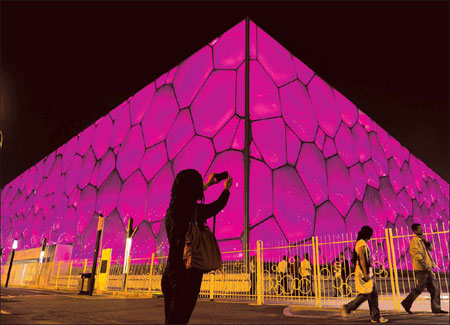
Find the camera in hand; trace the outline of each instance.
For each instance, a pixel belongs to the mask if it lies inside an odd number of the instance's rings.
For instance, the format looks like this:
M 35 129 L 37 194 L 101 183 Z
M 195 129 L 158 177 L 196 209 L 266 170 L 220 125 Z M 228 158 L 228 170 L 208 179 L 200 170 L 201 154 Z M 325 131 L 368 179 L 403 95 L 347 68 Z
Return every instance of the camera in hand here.
M 214 173 L 214 180 L 217 182 L 219 182 L 228 178 L 229 175 L 227 171 L 220 173 Z

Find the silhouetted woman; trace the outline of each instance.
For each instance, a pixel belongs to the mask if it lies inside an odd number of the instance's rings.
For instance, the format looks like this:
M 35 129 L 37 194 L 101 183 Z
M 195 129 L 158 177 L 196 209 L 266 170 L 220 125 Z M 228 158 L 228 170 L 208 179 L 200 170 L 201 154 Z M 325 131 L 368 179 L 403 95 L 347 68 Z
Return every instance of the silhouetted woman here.
M 225 188 L 217 200 L 209 204 L 203 204 L 204 200 L 204 190 L 217 183 L 214 179 L 214 174 L 210 174 L 207 182 L 203 185 L 203 180 L 200 174 L 196 170 L 188 169 L 180 172 L 176 177 L 172 187 L 170 204 L 166 213 L 165 222 L 168 240 L 170 245 L 167 266 L 163 274 L 161 284 L 164 297 L 165 311 L 165 324 L 187 324 L 195 306 L 200 289 L 203 275 L 201 271 L 194 269 L 186 269 L 183 259 L 183 253 L 185 242 L 185 238 L 189 223 L 197 207 L 197 217 L 199 224 L 204 224 L 207 219 L 215 215 L 224 208 L 228 200 L 230 194 L 229 190 L 232 184 L 232 178 L 228 177 L 223 184 Z
M 378 305 L 378 294 L 376 284 L 373 278 L 373 269 L 371 263 L 371 258 L 370 251 L 367 245 L 367 243 L 371 238 L 373 234 L 373 228 L 364 225 L 358 233 L 357 240 L 353 253 L 352 259 L 352 263 L 356 265 L 355 272 L 355 287 L 358 294 L 356 298 L 347 304 L 342 306 L 342 314 L 345 318 L 353 311 L 357 309 L 363 302 L 368 301 L 372 323 L 385 323 L 389 320 L 379 315 L 381 314 Z

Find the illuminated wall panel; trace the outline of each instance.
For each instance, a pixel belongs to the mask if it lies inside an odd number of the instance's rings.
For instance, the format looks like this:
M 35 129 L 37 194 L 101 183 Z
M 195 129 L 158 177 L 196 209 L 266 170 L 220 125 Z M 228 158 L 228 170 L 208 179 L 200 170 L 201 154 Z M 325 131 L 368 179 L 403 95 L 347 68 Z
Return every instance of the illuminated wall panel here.
M 122 258 L 125 242 L 125 230 L 130 216 L 139 227 L 130 252 L 134 257 L 149 258 L 154 251 L 165 252 L 163 218 L 169 202 L 171 186 L 176 173 L 185 168 L 196 168 L 205 179 L 210 172 L 230 171 L 234 182 L 229 203 L 216 217 L 216 235 L 223 249 L 237 251 L 241 249 L 244 226 L 245 69 L 245 22 L 241 22 L 125 101 L 5 186 L 1 194 L 1 244 L 5 249 L 4 262 L 14 237 L 19 238 L 19 249 L 38 247 L 44 236 L 51 243 L 73 243 L 73 258 L 91 257 L 95 240 L 98 214 L 106 216 L 102 248 L 113 248 L 113 258 Z M 279 241 L 287 240 L 292 243 L 314 236 L 358 231 L 362 225 L 369 224 L 378 232 L 390 225 L 409 227 L 414 220 L 420 222 L 447 223 L 449 216 L 449 185 L 360 110 L 350 101 L 256 25 L 250 22 L 249 107 L 251 131 L 250 160 L 250 248 L 256 248 L 255 240 L 262 239 L 266 248 Z M 223 188 L 221 183 L 205 192 L 206 202 L 216 200 Z M 243 256 L 237 253 L 227 255 L 225 259 Z M 207 223 L 213 227 L 213 217 Z

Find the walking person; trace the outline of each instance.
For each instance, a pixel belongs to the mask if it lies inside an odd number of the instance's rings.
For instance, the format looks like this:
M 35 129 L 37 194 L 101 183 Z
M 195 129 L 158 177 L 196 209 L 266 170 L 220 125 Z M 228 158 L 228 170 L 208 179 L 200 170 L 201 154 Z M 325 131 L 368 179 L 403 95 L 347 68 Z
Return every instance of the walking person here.
M 431 296 L 431 308 L 433 313 L 449 313 L 441 309 L 440 300 L 440 290 L 436 275 L 432 270 L 437 267 L 430 255 L 429 251 L 432 250 L 432 245 L 423 236 L 423 231 L 420 224 L 415 223 L 410 227 L 414 233 L 414 237 L 410 240 L 409 249 L 413 265 L 413 270 L 415 273 L 415 277 L 417 282 L 414 289 L 411 292 L 401 303 L 407 313 L 412 314 L 411 309 L 412 305 L 415 300 L 423 291 L 426 287 Z
M 334 297 L 337 297 L 341 292 L 343 282 L 342 275 L 342 268 L 341 262 L 339 257 L 336 257 L 333 261 L 332 265 L 333 269 L 333 281 L 334 293 Z
M 341 264 L 341 269 L 342 287 L 341 292 L 343 296 L 348 296 L 350 293 L 349 285 L 348 280 L 349 282 L 349 276 L 351 272 L 350 264 L 348 260 L 346 259 L 345 254 L 343 251 L 339 256 Z
M 290 264 L 290 273 L 292 276 L 292 284 L 293 292 L 294 296 L 300 296 L 300 272 L 299 274 L 300 267 L 300 263 L 299 256 L 295 254 L 293 261 L 294 262 Z
M 373 269 L 371 263 L 371 258 L 370 251 L 367 245 L 367 243 L 371 238 L 373 234 L 373 228 L 364 225 L 358 233 L 357 240 L 353 253 L 352 259 L 352 263 L 356 265 L 355 274 L 355 287 L 358 294 L 356 298 L 347 304 L 342 305 L 342 316 L 345 318 L 353 311 L 357 309 L 363 302 L 368 301 L 372 323 L 387 323 L 388 320 L 380 315 L 380 311 L 378 305 L 378 294 L 376 284 L 373 278 Z
M 162 276 L 161 285 L 164 298 L 165 324 L 187 324 L 197 301 L 203 275 L 202 271 L 192 268 L 186 269 L 183 259 L 183 254 L 186 234 L 192 217 L 197 210 L 197 220 L 199 225 L 204 225 L 207 219 L 215 215 L 225 207 L 230 195 L 229 191 L 232 185 L 232 178 L 228 177 L 223 184 L 225 188 L 217 200 L 209 204 L 204 204 L 204 192 L 208 187 L 217 183 L 213 173 L 209 175 L 208 181 L 204 184 L 201 175 L 196 170 L 188 169 L 180 172 L 176 177 L 172 186 L 170 203 L 166 213 L 165 222 L 168 240 L 170 245 L 167 266 Z

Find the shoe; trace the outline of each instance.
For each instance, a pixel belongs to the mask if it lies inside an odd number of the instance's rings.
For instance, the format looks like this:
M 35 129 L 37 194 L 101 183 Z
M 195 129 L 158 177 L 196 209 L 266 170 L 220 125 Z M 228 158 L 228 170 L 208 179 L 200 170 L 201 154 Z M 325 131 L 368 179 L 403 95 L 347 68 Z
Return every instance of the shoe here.
M 344 319 L 348 318 L 349 314 L 350 314 L 346 306 L 347 305 L 342 305 L 341 310 L 341 315 Z
M 408 307 L 405 305 L 405 301 L 402 301 L 401 304 L 406 312 L 409 314 L 413 314 L 413 313 L 410 309 L 410 307 Z
M 381 317 L 377 320 L 371 320 L 372 323 L 386 323 L 390 321 L 386 318 L 382 317 Z
M 441 310 L 434 311 L 431 313 L 438 314 L 448 314 L 448 312 L 444 310 L 440 309 Z

